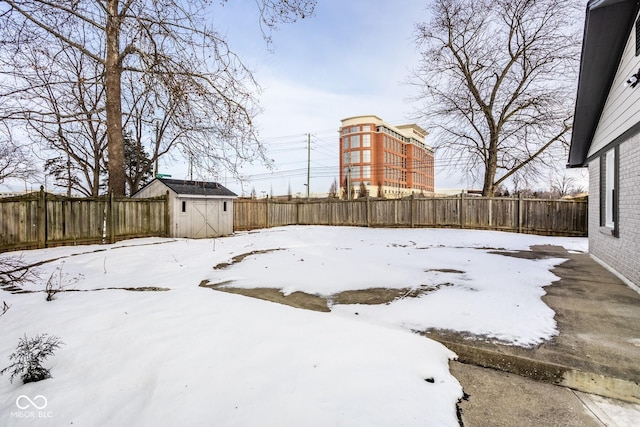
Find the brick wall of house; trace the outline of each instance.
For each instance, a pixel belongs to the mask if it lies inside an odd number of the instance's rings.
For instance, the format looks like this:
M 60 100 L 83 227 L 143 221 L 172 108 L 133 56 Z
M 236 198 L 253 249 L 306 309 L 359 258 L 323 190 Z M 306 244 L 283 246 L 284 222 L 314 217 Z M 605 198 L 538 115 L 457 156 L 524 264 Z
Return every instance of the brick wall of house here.
M 600 162 L 598 158 L 589 163 L 589 247 L 592 254 L 610 266 L 637 286 L 640 286 L 640 134 L 631 138 L 620 145 L 619 186 L 619 216 L 618 220 L 619 228 L 619 238 L 612 236 L 610 230 L 600 226 L 599 183 Z

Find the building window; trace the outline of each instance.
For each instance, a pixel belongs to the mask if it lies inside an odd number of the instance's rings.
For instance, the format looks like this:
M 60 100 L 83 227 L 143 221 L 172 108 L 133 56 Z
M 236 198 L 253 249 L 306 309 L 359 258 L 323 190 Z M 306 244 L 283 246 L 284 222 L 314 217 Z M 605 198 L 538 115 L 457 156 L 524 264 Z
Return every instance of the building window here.
M 370 147 L 371 145 L 371 135 L 369 134 L 366 134 L 362 135 L 362 146 L 365 147 Z
M 186 211 L 186 201 L 182 201 L 181 205 L 181 209 L 182 213 L 185 213 Z
M 348 149 L 349 147 L 349 137 L 344 137 L 343 140 L 343 149 Z
M 358 135 L 352 135 L 351 138 L 351 148 L 356 148 L 360 147 L 360 136 Z
M 351 151 L 350 154 L 350 163 L 360 163 L 360 151 Z
M 227 203 L 225 200 L 223 203 L 223 211 L 226 212 L 227 212 Z
M 352 126 L 350 130 L 351 133 L 359 132 L 359 126 Z
M 348 164 L 350 159 L 350 153 L 348 152 L 344 152 L 343 155 L 343 164 Z
M 362 131 L 365 132 L 367 132 L 371 131 L 371 126 L 369 125 L 363 125 L 362 127 Z
M 362 178 L 366 179 L 370 179 L 371 177 L 371 167 L 369 166 L 363 166 L 362 169 Z
M 370 163 L 371 161 L 371 150 L 365 150 L 363 151 L 363 155 L 362 162 L 365 163 Z
M 617 238 L 619 226 L 618 221 L 618 179 L 619 157 L 619 147 L 615 147 L 614 149 L 610 150 L 603 155 L 600 160 L 600 225 L 612 229 L 612 234 Z

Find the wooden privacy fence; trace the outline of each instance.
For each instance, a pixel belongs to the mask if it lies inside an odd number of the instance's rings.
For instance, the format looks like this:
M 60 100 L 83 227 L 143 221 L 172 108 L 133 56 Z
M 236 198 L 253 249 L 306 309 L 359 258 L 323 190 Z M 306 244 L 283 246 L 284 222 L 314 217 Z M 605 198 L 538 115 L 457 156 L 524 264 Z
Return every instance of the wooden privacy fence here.
M 348 201 L 326 199 L 314 200 L 279 201 L 270 199 L 253 200 L 239 199 L 234 202 L 234 230 L 245 230 L 290 225 L 325 225 L 387 227 L 436 227 L 482 229 L 507 231 L 532 234 L 564 236 L 587 236 L 587 201 L 511 198 L 471 197 L 463 194 L 457 197 L 390 199 L 376 199 L 364 198 Z
M 97 243 L 112 243 L 119 240 L 138 237 L 164 236 L 168 235 L 169 221 L 168 202 L 166 197 L 150 199 L 136 199 L 108 196 L 93 198 L 64 197 L 47 193 L 41 187 L 41 191 L 24 196 L 0 199 L 0 251 L 48 247 L 52 246 Z

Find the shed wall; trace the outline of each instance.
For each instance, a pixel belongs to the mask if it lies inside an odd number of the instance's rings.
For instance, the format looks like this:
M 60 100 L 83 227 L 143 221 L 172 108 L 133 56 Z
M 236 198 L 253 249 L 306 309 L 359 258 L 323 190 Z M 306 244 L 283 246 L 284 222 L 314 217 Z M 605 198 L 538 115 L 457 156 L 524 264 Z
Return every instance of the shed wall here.
M 229 198 L 211 198 L 184 196 L 179 195 L 175 197 L 172 209 L 173 217 L 172 225 L 174 237 L 201 238 L 217 237 L 232 234 L 233 232 L 233 201 Z
M 136 198 L 149 198 L 161 196 L 164 196 L 169 189 L 161 182 L 157 180 L 154 180 L 146 186 L 138 191 L 133 197 Z M 170 191 L 170 195 L 174 192 Z
M 233 198 L 216 196 L 178 195 L 159 180 L 155 180 L 137 193 L 135 197 L 145 198 L 165 195 L 169 190 L 169 206 L 171 237 L 198 238 L 208 238 L 233 234 Z M 186 205 L 183 213 L 183 201 Z M 226 212 L 224 209 L 226 203 Z

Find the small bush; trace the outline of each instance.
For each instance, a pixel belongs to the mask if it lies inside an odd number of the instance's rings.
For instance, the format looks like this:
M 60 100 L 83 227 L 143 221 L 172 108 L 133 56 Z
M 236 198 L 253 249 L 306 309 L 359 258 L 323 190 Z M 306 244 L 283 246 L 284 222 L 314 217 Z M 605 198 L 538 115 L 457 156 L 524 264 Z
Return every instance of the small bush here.
M 39 269 L 32 265 L 26 264 L 26 263 L 21 256 L 9 255 L 3 254 L 0 258 L 0 286 L 9 286 L 13 288 L 19 288 L 24 284 L 36 282 L 39 278 Z
M 55 299 L 55 295 L 60 292 L 63 292 L 65 287 L 70 286 L 80 281 L 83 275 L 79 275 L 74 277 L 70 277 L 69 274 L 61 272 L 65 263 L 62 261 L 61 265 L 56 268 L 49 278 L 45 286 L 46 301 L 52 301 Z
M 57 337 L 46 334 L 37 335 L 33 338 L 28 338 L 25 334 L 24 338 L 20 338 L 16 351 L 8 357 L 13 363 L 0 371 L 0 374 L 11 371 L 10 382 L 12 383 L 14 377 L 20 376 L 24 383 L 35 382 L 51 377 L 49 369 L 43 367 L 42 364 L 47 357 L 53 355 L 53 351 L 65 344 Z

